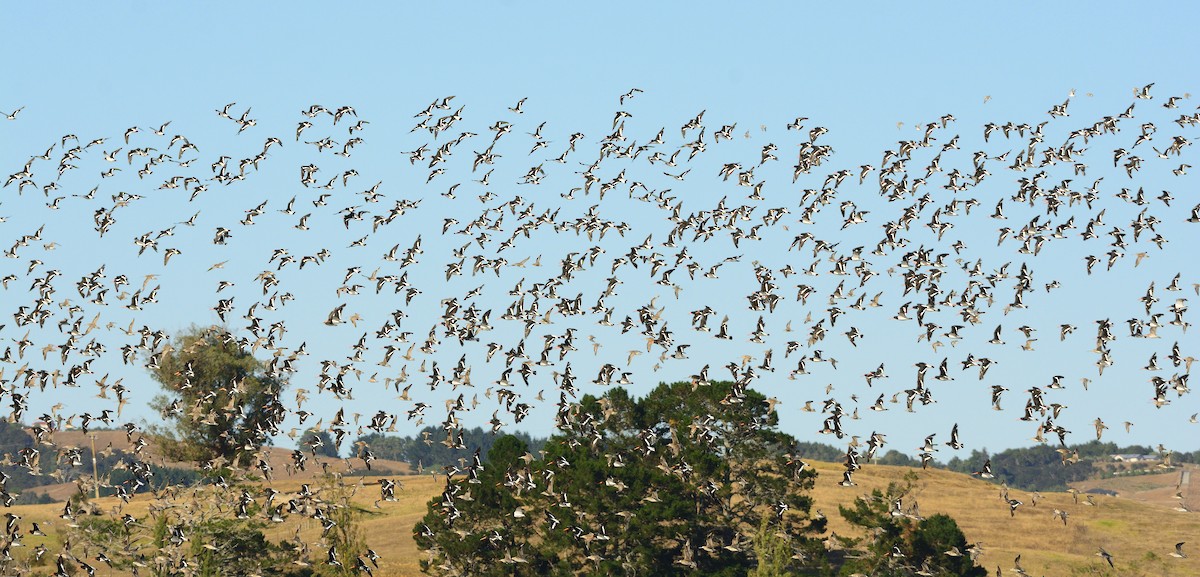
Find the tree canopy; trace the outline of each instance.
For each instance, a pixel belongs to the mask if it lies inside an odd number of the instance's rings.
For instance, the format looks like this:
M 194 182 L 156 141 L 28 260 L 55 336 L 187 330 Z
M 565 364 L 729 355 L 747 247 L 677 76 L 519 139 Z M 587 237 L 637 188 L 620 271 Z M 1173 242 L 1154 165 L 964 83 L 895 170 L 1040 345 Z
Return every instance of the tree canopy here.
M 359 437 L 354 444 L 363 443 L 370 447 L 376 458 L 407 462 L 415 470 L 434 469 L 457 463 L 464 454 L 462 449 L 451 448 L 455 445 L 445 441 L 447 434 L 439 426 L 425 426 L 414 436 L 396 436 L 373 432 Z M 480 427 L 467 428 L 463 427 L 457 431 L 462 434 L 463 443 L 471 454 L 478 447 L 481 459 L 486 460 L 493 445 L 501 436 Z M 544 446 L 546 439 L 532 437 L 527 433 L 518 431 L 509 433 L 526 443 L 529 451 L 535 453 Z
M 160 411 L 168 427 L 157 428 L 163 450 L 174 459 L 199 461 L 222 458 L 229 462 L 245 462 L 254 451 L 270 441 L 270 435 L 277 433 L 286 411 L 278 397 L 287 382 L 284 375 L 268 372 L 266 365 L 247 350 L 225 329 L 193 327 L 176 336 L 174 342 L 151 356 L 147 364 L 152 376 L 167 392 L 154 398 L 152 406 Z
M 334 458 L 339 458 L 340 454 L 340 448 L 337 444 L 333 436 L 326 430 L 310 429 L 304 432 L 301 445 L 308 448 L 316 455 Z
M 559 432 L 545 444 L 544 455 L 532 456 L 523 440 L 506 436 L 495 441 L 486 463 L 475 459 L 467 468 L 447 467 L 444 492 L 428 504 L 429 513 L 415 528 L 417 545 L 429 555 L 422 568 L 434 574 L 515 575 L 744 575 L 755 566 L 755 536 L 764 524 L 788 542 L 787 564 L 801 563 L 821 547 L 809 536 L 823 531 L 825 520 L 809 517 L 815 472 L 792 456 L 795 439 L 777 430 L 777 418 L 762 395 L 729 382 L 697 387 L 689 383 L 662 384 L 642 399 L 634 399 L 622 388 L 613 388 L 601 397 L 585 395 L 576 407 L 559 415 Z

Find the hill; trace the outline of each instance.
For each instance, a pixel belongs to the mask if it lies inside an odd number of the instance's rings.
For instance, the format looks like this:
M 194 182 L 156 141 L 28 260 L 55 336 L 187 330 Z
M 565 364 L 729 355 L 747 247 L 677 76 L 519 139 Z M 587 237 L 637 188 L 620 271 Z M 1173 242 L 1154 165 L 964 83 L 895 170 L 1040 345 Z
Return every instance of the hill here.
M 311 482 L 321 477 L 326 470 L 333 472 L 343 472 L 362 469 L 359 474 L 365 473 L 365 469 L 361 460 L 328 457 L 306 453 L 309 459 L 304 470 L 285 471 L 285 464 L 292 463 L 291 450 L 277 447 L 266 447 L 265 452 L 277 476 L 285 476 L 296 482 Z M 124 430 L 91 430 L 86 436 L 81 430 L 62 430 L 53 433 L 53 442 L 61 449 L 77 447 L 90 451 L 93 435 L 97 454 L 103 454 L 108 450 L 127 451 L 131 449 Z M 154 443 L 149 443 L 141 453 L 141 460 L 166 468 L 193 470 L 198 468 L 195 463 L 169 460 L 165 458 L 156 449 Z M 79 489 L 74 482 L 47 484 L 23 490 L 32 494 L 43 494 L 60 501 L 68 498 Z M 378 459 L 373 462 L 371 475 L 408 475 L 411 467 L 405 462 L 387 459 Z M 90 457 L 84 459 L 83 469 L 87 474 L 91 473 Z M 98 472 L 102 478 L 111 472 L 102 469 Z M 342 452 L 346 453 L 353 449 L 342 446 Z
M 1193 487 L 1200 478 L 1195 472 L 1200 468 L 1194 465 L 1188 465 L 1157 473 L 1151 472 L 1141 474 L 1094 479 L 1072 483 L 1071 487 L 1080 491 L 1093 493 L 1103 491 L 1115 493 L 1123 498 L 1171 508 L 1182 506 L 1194 512 L 1200 511 L 1200 500 Z
M 1178 559 L 1168 557 L 1176 542 L 1193 540 L 1200 532 L 1200 514 L 1175 511 L 1164 502 L 1116 496 L 1093 495 L 1094 506 L 1068 492 L 1031 492 L 1009 489 L 1010 497 L 1024 502 L 1011 517 L 1008 504 L 999 498 L 1003 486 L 955 472 L 869 464 L 853 476 L 858 487 L 847 488 L 836 485 L 843 469 L 841 464 L 811 463 L 821 473 L 813 495 L 819 508 L 829 519 L 829 530 L 845 536 L 851 529 L 837 513 L 837 506 L 847 504 L 859 495 L 903 479 L 907 473 L 916 472 L 919 477 L 915 496 L 921 516 L 944 513 L 954 518 L 970 542 L 981 543 L 984 551 L 979 564 L 993 570 L 998 566 L 1008 575 L 1017 554 L 1022 556 L 1021 565 L 1031 575 L 1068 576 L 1085 567 L 1100 569 L 1103 562 L 1096 554 L 1100 546 L 1110 552 L 1121 575 L 1140 575 L 1162 564 L 1173 571 L 1158 571 L 1151 574 L 1190 575 L 1200 574 L 1200 562 L 1196 558 Z M 1066 525 L 1052 514 L 1055 508 L 1069 513 Z
M 1171 575 L 1200 574 L 1200 553 L 1184 560 L 1168 557 L 1175 543 L 1200 535 L 1200 514 L 1177 511 L 1155 500 L 1125 497 L 1126 493 L 1138 494 L 1130 484 L 1117 497 L 1094 495 L 1094 506 L 1068 492 L 1029 493 L 1010 489 L 1010 496 L 1024 502 L 1011 517 L 1007 503 L 1000 499 L 1001 486 L 960 473 L 870 464 L 853 476 L 858 487 L 839 487 L 842 465 L 834 463 L 811 462 L 821 475 L 813 492 L 815 508 L 829 518 L 829 534 L 858 537 L 838 513 L 838 505 L 847 505 L 859 496 L 916 472 L 915 492 L 905 505 L 916 504 L 923 517 L 942 512 L 955 518 L 970 542 L 982 544 L 981 564 L 993 570 L 998 567 L 1008 574 L 1017 555 L 1022 555 L 1021 565 L 1031 574 L 1064 577 L 1101 568 L 1102 560 L 1095 554 L 1101 546 L 1111 553 L 1122 575 L 1162 574 Z M 426 502 L 441 492 L 441 479 L 430 475 L 401 477 L 396 502 L 376 503 L 379 496 L 377 478 L 346 476 L 348 483 L 361 484 L 353 500 L 364 511 L 363 524 L 369 543 L 383 558 L 378 576 L 418 575 L 420 554 L 412 538 L 412 528 L 424 515 Z M 59 518 L 62 504 L 13 506 L 11 512 L 48 529 L 49 537 L 29 537 L 24 540 L 29 549 L 42 542 L 54 552 L 59 546 L 55 534 L 66 522 Z M 298 491 L 301 483 L 312 482 L 312 476 L 290 477 L 280 473 L 269 485 L 287 494 Z M 122 511 L 140 518 L 146 515 L 152 496 L 138 494 Z M 290 520 L 269 531 L 268 536 L 275 541 L 294 535 L 296 523 Z M 301 537 L 314 542 L 321 531 L 318 524 L 306 520 L 301 523 Z M 95 501 L 101 511 L 109 512 L 121 503 L 117 498 L 107 497 Z M 1054 508 L 1068 512 L 1067 525 L 1052 515 Z M 1118 479 L 1123 482 L 1157 483 L 1153 478 Z

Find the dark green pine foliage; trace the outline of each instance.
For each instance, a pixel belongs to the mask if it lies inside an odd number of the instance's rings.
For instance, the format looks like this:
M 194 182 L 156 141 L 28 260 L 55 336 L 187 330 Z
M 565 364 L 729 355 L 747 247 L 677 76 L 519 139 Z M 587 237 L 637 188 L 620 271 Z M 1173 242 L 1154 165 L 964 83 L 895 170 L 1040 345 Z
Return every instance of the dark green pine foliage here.
M 524 441 L 511 437 L 498 438 L 481 470 L 450 472 L 443 495 L 428 502 L 429 512 L 415 528 L 417 545 L 428 554 L 422 568 L 434 575 L 663 575 L 745 576 L 757 566 L 754 538 L 763 527 L 788 543 L 787 565 L 815 564 L 822 547 L 810 536 L 824 531 L 825 520 L 809 517 L 812 501 L 808 494 L 817 475 L 792 456 L 795 439 L 777 430 L 777 419 L 761 394 L 724 382 L 694 388 L 690 383 L 662 384 L 642 399 L 631 398 L 625 389 L 613 388 L 600 398 L 588 395 L 559 415 L 559 432 L 546 443 L 543 454 L 530 454 Z
M 445 443 L 447 433 L 437 426 L 426 426 L 415 436 L 394 436 L 376 432 L 364 435 L 355 440 L 352 446 L 356 446 L 360 442 L 366 443 L 377 458 L 407 462 L 414 470 L 419 468 L 435 470 L 443 466 L 457 464 L 462 457 L 472 455 L 476 449 L 480 450 L 481 459 L 487 459 L 492 446 L 501 436 L 481 427 L 463 428 L 456 431 L 455 435 L 461 432 L 466 449 L 455 449 Z M 528 444 L 530 452 L 536 452 L 542 448 L 546 440 L 542 438 L 535 438 L 524 432 L 510 433 Z

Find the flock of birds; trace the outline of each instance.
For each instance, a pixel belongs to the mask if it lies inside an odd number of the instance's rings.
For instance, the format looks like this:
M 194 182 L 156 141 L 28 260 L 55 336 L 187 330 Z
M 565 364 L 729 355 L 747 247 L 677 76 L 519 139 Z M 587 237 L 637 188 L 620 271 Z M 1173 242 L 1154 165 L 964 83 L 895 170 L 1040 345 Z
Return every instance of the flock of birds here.
M 1185 397 L 1196 343 L 1187 339 L 1188 290 L 1200 294 L 1196 268 L 1180 260 L 1177 274 L 1138 281 L 1139 264 L 1199 241 L 1200 205 L 1181 206 L 1171 191 L 1145 191 L 1139 178 L 1182 179 L 1200 112 L 1183 110 L 1191 95 L 1157 98 L 1149 84 L 1112 114 L 1082 120 L 1070 115 L 1074 94 L 1037 121 L 960 127 L 951 113 L 921 125 L 871 164 L 835 167 L 829 129 L 801 116 L 779 128 L 716 122 L 703 110 L 676 127 L 640 123 L 639 88 L 621 95 L 605 135 L 553 132 L 547 122 L 528 121 L 525 98 L 487 122 L 467 127 L 467 107 L 443 96 L 417 112 L 411 127 L 376 126 L 350 106 L 311 106 L 290 126 L 267 135 L 250 108 L 230 103 L 214 109 L 227 150 L 174 131 L 170 122 L 95 135 L 62 134 L 16 163 L 0 190 L 0 285 L 12 320 L 0 324 L 0 385 L 14 422 L 37 415 L 32 431 L 42 443 L 8 461 L 37 472 L 39 453 L 60 429 L 122 424 L 129 403 L 152 396 L 144 373 L 172 351 L 172 327 L 220 321 L 208 330 L 265 359 L 267 374 L 291 381 L 294 400 L 279 394 L 259 439 L 286 435 L 313 449 L 309 417 L 338 440 L 423 425 L 437 408 L 447 447 L 468 450 L 461 432 L 472 418 L 500 431 L 552 403 L 558 430 L 579 429 L 573 402 L 582 394 L 677 374 L 701 388 L 720 376 L 767 391 L 771 411 L 788 412 L 776 392 L 787 386 L 823 394 L 795 412 L 822 413 L 818 433 L 849 440 L 841 486 L 853 487 L 853 474 L 886 444 L 886 434 L 848 425 L 902 404 L 904 412 L 934 410 L 934 385 L 969 378 L 998 412 L 1009 384 L 988 377 L 999 356 L 1025 354 L 1048 335 L 1094 354 L 1094 369 L 1078 375 L 1084 389 L 1117 362 L 1120 336 L 1148 344 L 1146 397 L 1159 409 Z M 1062 288 L 1085 299 L 1091 283 L 1110 283 L 1119 273 L 1121 286 L 1140 281 L 1139 315 L 1120 322 L 1098 305 L 1092 328 L 1059 321 L 1052 310 L 1024 313 Z M 1040 442 L 1057 442 L 1067 463 L 1068 376 L 1028 385 L 1019 418 Z M 903 337 L 931 347 L 932 357 L 915 363 L 908 386 L 885 389 L 890 370 L 873 355 Z M 930 434 L 914 453 L 928 463 L 942 446 L 961 451 L 974 431 L 954 425 L 945 444 Z M 399 160 L 397 184 L 361 175 L 353 159 Z M 370 157 L 366 140 L 380 130 L 418 145 Z M 164 415 L 201 421 L 212 416 L 175 402 Z M 325 562 L 370 569 L 377 559 L 343 560 L 329 547 Z M 126 422 L 134 455 L 145 445 L 135 421 Z M 1060 254 L 1083 254 L 1074 271 L 1063 270 Z M 359 443 L 354 456 L 370 467 L 371 447 Z M 5 115 L 17 123 L 31 113 L 21 107 Z M 306 402 L 315 385 L 323 414 Z M 766 139 L 798 140 L 793 151 Z M 299 448 L 287 470 L 305 466 Z M 1096 417 L 1095 438 L 1110 427 Z M 87 405 L 72 414 L 62 401 Z M 1005 499 L 1014 516 L 1021 501 Z M 989 462 L 976 475 L 992 478 Z M 864 460 L 858 438 L 869 438 Z

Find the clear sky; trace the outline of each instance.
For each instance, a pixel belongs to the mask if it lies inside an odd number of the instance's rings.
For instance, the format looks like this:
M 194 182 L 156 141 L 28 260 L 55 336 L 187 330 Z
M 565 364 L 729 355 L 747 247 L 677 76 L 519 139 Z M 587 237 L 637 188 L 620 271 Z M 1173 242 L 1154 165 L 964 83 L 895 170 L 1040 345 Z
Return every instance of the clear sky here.
M 89 358 L 79 349 L 92 338 L 106 346 L 79 389 L 51 388 L 28 395 L 32 417 L 61 401 L 65 415 L 107 408 L 90 383 L 107 372 L 132 387 L 128 418 L 155 419 L 145 404 L 157 390 L 139 364 L 121 365 L 120 347 L 138 339 L 118 331 L 132 323 L 173 333 L 191 324 L 217 324 L 217 300 L 234 298 L 229 326 L 245 335 L 243 316 L 254 302 L 264 325 L 283 321 L 287 349 L 308 343 L 291 384 L 311 390 L 320 415 L 408 411 L 383 384 L 406 364 L 413 400 L 429 403 L 425 423 L 441 421 L 444 400 L 461 392 L 482 402 L 463 421 L 483 425 L 499 406 L 483 394 L 503 370 L 503 353 L 484 361 L 486 343 L 515 347 L 525 327 L 500 319 L 520 278 L 526 288 L 558 274 L 564 255 L 597 246 L 605 251 L 557 292 L 590 309 L 612 275 L 611 264 L 650 235 L 651 249 L 677 269 L 665 286 L 641 264 L 614 273 L 624 282 L 606 302 L 618 327 L 598 326 L 599 315 L 553 316 L 525 339 L 529 358 L 536 362 L 544 338 L 574 327 L 576 351 L 515 388 L 536 410 L 518 428 L 548 435 L 558 394 L 550 375 L 570 361 L 582 392 L 602 393 L 591 381 L 606 361 L 629 373 L 635 392 L 694 374 L 709 363 L 711 378 L 726 378 L 725 364 L 773 351 L 774 371 L 759 370 L 753 387 L 778 398 L 783 428 L 803 439 L 837 442 L 819 434 L 824 415 L 800 411 L 805 402 L 834 398 L 863 417 L 843 422 L 847 434 L 889 433 L 890 447 L 911 454 L 928 433 L 945 442 L 957 422 L 967 450 L 1028 445 L 1038 423 L 1018 421 L 1032 385 L 1066 408 L 1055 422 L 1072 431 L 1069 443 L 1090 440 L 1096 417 L 1108 424 L 1105 440 L 1195 450 L 1197 400 L 1189 393 L 1156 410 L 1149 378 L 1184 373 L 1166 358 L 1177 341 L 1183 357 L 1200 354 L 1199 331 L 1163 326 L 1158 340 L 1131 338 L 1126 319 L 1150 320 L 1139 300 L 1154 282 L 1164 324 L 1177 297 L 1196 305 L 1200 272 L 1191 253 L 1200 241 L 1200 225 L 1185 222 L 1199 200 L 1194 171 L 1171 172 L 1195 157 L 1193 146 L 1159 159 L 1176 135 L 1195 141 L 1197 128 L 1172 122 L 1200 105 L 1194 4 L 1140 6 L 1111 2 L 1000 5 L 764 3 L 749 7 L 710 3 L 384 3 L 209 3 L 188 6 L 138 3 L 12 4 L 5 8 L 6 81 L 0 83 L 0 112 L 17 117 L 0 121 L 0 163 L 7 178 L 53 145 L 49 160 L 33 160 L 33 187 L 0 189 L 0 244 L 5 250 L 45 224 L 41 237 L 0 262 L 0 275 L 16 275 L 3 291 L 0 351 L 27 338 L 33 345 L 4 369 L 9 380 L 19 367 L 63 372 Z M 924 295 L 903 294 L 899 256 L 923 246 L 948 255 L 941 290 L 961 295 L 970 280 L 955 258 L 992 273 L 1011 262 L 978 326 L 965 323 L 952 306 L 930 314 L 941 349 L 917 341 L 917 322 L 893 320 L 903 302 L 923 302 Z M 771 207 L 790 212 L 735 248 L 727 228 L 705 243 L 686 237 L 666 248 L 671 214 L 628 193 L 633 181 L 682 201 L 681 218 L 718 207 L 756 206 L 750 220 L 734 223 L 747 235 Z M 1119 133 L 1074 143 L 1083 171 L 1064 161 L 1020 172 L 1008 169 L 1030 135 L 982 139 L 985 123 L 1047 124 L 1036 155 L 1136 102 L 1134 118 L 1121 120 Z M 837 306 L 846 313 L 831 325 L 829 295 L 842 280 L 847 293 L 859 278 L 831 275 L 830 252 L 819 254 L 818 275 L 782 276 L 780 268 L 809 269 L 813 249 L 787 250 L 802 231 L 835 244 L 838 256 L 859 245 L 877 276 Z M 419 347 L 443 311 L 442 298 L 464 298 L 479 286 L 476 307 L 491 310 L 495 330 L 462 347 L 439 331 L 437 352 L 397 361 L 412 341 Z M 884 151 L 921 139 L 933 121 L 933 145 L 914 152 L 905 169 L 915 181 L 952 136 L 960 137 L 918 194 L 888 203 L 878 193 Z M 106 306 L 80 299 L 73 285 L 103 262 L 108 279 L 127 274 L 131 288 L 161 286 L 157 302 L 128 311 L 112 289 Z M 631 230 L 594 239 L 545 226 L 499 253 L 529 204 L 537 215 L 558 209 L 557 224 L 595 214 Z M 623 147 L 648 144 L 662 128 L 664 140 L 633 159 L 608 157 L 593 171 L 602 183 L 625 176 L 605 198 L 576 191 L 620 110 L 626 112 Z M 646 340 L 619 323 L 657 295 L 654 305 L 689 358 L 659 360 L 660 347 L 626 362 Z M 1058 215 L 1013 200 L 1019 180 L 1042 172 L 1041 187 L 1085 192 L 1102 176 L 1094 206 L 1064 206 Z M 278 269 L 276 290 L 298 298 L 270 312 L 256 278 L 279 247 L 298 259 L 329 249 L 323 265 Z M 1002 226 L 1018 231 L 1036 216 L 1054 226 L 1075 220 L 1065 239 L 1048 239 L 1038 256 L 1018 254 L 1018 239 L 995 245 Z M 523 202 L 464 252 L 464 275 L 445 279 L 452 253 L 480 234 L 455 235 L 467 223 L 519 195 Z M 937 404 L 875 413 L 866 407 L 916 384 L 916 362 L 933 364 L 928 382 Z M 56 269 L 51 320 L 43 328 L 20 326 L 12 314 L 38 297 L 32 281 Z M 315 392 L 321 359 L 362 370 L 347 402 Z M 57 321 L 101 314 L 101 329 L 81 339 L 65 365 L 40 349 L 65 342 Z M 932 201 L 901 235 L 910 246 L 870 255 L 887 224 L 925 192 Z M 446 375 L 463 354 L 471 364 L 475 389 L 431 390 L 419 365 L 436 361 Z M 774 313 L 749 310 L 754 261 L 772 269 L 782 302 Z M 657 150 L 665 157 L 700 135 L 678 129 L 703 110 L 706 151 L 673 167 L 646 161 Z M 243 181 L 213 182 L 210 165 L 226 155 L 231 174 L 272 136 L 283 140 Z M 779 159 L 754 170 L 764 200 L 717 174 L 725 163 L 754 167 L 769 142 Z M 818 125 L 829 130 L 815 141 L 833 148 L 824 163 L 792 182 L 799 146 Z M 377 329 L 399 308 L 407 315 L 398 330 L 412 333 L 386 368 Z M 852 171 L 810 225 L 796 222 L 828 174 Z M 435 139 L 413 115 L 453 94 L 434 119 L 464 107 L 461 120 Z M 969 214 L 941 218 L 955 225 L 940 241 L 923 224 L 954 198 L 979 200 Z M 368 275 L 408 275 L 420 292 L 408 306 L 387 288 L 377 296 Z M 955 168 L 970 182 L 975 151 L 987 153 L 988 178 L 958 193 L 942 188 Z M 711 327 L 728 314 L 732 341 L 689 329 L 692 310 L 714 308 Z M 1113 321 L 1112 365 L 1098 375 L 1095 335 L 1100 318 Z M 1026 308 L 1004 314 L 1023 261 L 1034 274 Z M 1108 257 L 1113 226 L 1125 231 L 1124 256 L 1085 275 L 1084 256 Z M 67 134 L 106 141 L 83 152 L 57 180 Z M 542 255 L 542 264 L 471 275 L 475 255 L 515 263 Z M 472 160 L 489 145 L 498 119 L 513 126 L 495 145 L 496 164 L 472 173 Z M 138 178 L 148 157 L 126 158 L 130 149 L 148 147 L 193 164 L 167 163 Z M 1135 241 L 1130 223 L 1143 211 L 1161 220 L 1162 250 L 1144 233 Z M 102 238 L 93 228 L 96 209 L 112 209 L 120 192 L 141 196 L 112 213 L 116 221 Z M 478 134 L 459 145 L 427 185 L 433 152 L 465 130 Z M 420 234 L 425 252 L 411 268 L 381 258 L 395 244 L 402 255 Z M 403 198 L 422 204 L 375 232 L 370 222 Z M 192 202 L 182 188 L 158 189 L 171 176 L 196 177 L 208 188 Z M 1114 148 L 1128 148 L 1144 162 L 1132 178 L 1111 163 Z M 815 349 L 840 363 L 809 363 L 810 374 L 787 378 L 799 358 Z M 358 118 L 300 115 L 312 105 L 354 108 Z M 997 361 L 983 380 L 961 364 L 968 354 Z M 362 322 L 326 327 L 326 316 L 341 303 Z M 175 228 L 139 258 L 133 239 Z M 685 246 L 699 268 L 693 281 L 674 256 Z M 827 339 L 807 347 L 808 330 L 824 316 Z M 841 229 L 847 200 L 867 221 Z M 1148 202 L 1142 207 L 1113 195 L 1141 187 Z M 1106 211 L 1094 241 L 1079 235 L 1100 210 Z M 881 307 L 853 310 L 858 294 L 878 294 Z M 990 410 L 991 385 L 1007 386 L 1000 411 Z M 889 376 L 868 387 L 863 376 L 882 362 Z M 312 187 L 300 184 L 300 166 L 319 165 Z M 554 162 L 576 132 L 584 134 L 564 164 Z M 546 172 L 540 184 L 517 184 L 537 164 Z M 346 158 L 332 155 L 356 135 L 363 140 Z M 795 301 L 798 283 L 815 288 L 806 305 Z M 954 381 L 931 380 L 944 357 Z M 1145 122 L 1156 124 L 1150 141 L 1134 146 Z M 265 200 L 264 212 L 250 226 L 238 222 Z M 218 226 L 233 232 L 226 245 L 211 242 Z M 963 325 L 961 343 L 942 336 L 954 323 Z M 712 140 L 722 125 L 735 125 L 731 140 Z M 748 341 L 761 314 L 768 336 Z M 1030 352 L 1017 326 L 1036 328 Z M 363 361 L 347 360 L 365 332 Z M 178 133 L 198 148 L 179 157 Z M 327 137 L 338 145 L 322 152 L 308 143 Z M 843 333 L 852 326 L 865 335 L 853 347 Z M 340 210 L 367 211 L 346 227 Z M 547 147 L 530 153 L 540 123 Z M 736 254 L 711 280 L 702 272 Z M 1151 83 L 1150 99 L 1135 99 L 1133 89 Z M 410 165 L 409 153 L 425 144 L 425 159 Z M 1064 390 L 1045 390 L 1054 375 L 1063 375 Z M 989 218 L 1002 197 L 1007 220 Z M 359 193 L 378 183 L 377 204 Z M 1069 99 L 1068 117 L 1047 113 Z M 1178 272 L 1183 292 L 1164 290 Z M 370 122 L 352 136 L 346 129 L 358 119 Z M 785 129 L 796 117 L 807 117 L 800 131 Z M 1161 372 L 1143 370 L 1155 352 Z M 1060 342 L 1061 323 L 1079 328 Z M 478 182 L 486 168 L 496 169 L 486 187 Z M 1166 189 L 1176 198 L 1168 206 L 1156 198 Z M 336 289 L 361 283 L 358 296 Z M 238 117 L 256 120 L 239 134 Z M 164 266 L 166 248 L 182 251 Z M 998 324 L 1004 344 L 989 343 Z M 293 228 L 309 212 L 308 231 Z M 875 168 L 859 185 L 861 165 Z M 279 213 L 295 197 L 294 215 Z M 558 301 L 542 298 L 542 315 Z M 785 359 L 789 340 L 802 346 Z M 313 122 L 297 141 L 296 126 Z

